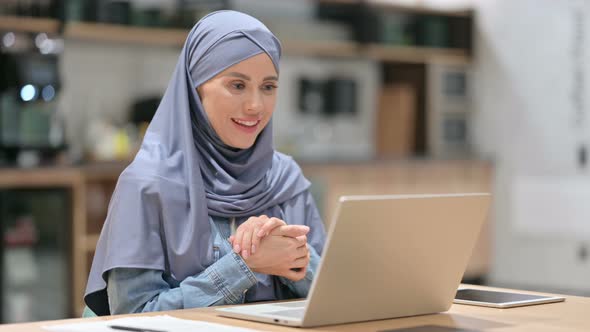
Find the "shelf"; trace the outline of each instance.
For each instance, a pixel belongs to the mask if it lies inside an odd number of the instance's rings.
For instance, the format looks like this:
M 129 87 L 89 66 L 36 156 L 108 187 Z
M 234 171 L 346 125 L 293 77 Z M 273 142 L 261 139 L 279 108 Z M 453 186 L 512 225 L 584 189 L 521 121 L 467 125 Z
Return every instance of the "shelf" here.
M 90 182 L 112 181 L 116 182 L 119 176 L 128 165 L 129 165 L 130 161 L 112 161 L 108 162 L 93 162 L 86 165 L 82 166 L 82 170 L 84 174 L 84 177 L 87 182 L 92 183 Z
M 0 188 L 9 188 L 17 186 L 21 188 L 56 187 L 70 187 L 73 185 L 82 181 L 82 175 L 77 169 L 69 167 L 42 167 L 40 168 L 25 169 L 17 168 L 0 168 Z
M 380 61 L 392 61 L 414 63 L 437 62 L 454 63 L 469 63 L 469 57 L 464 50 L 398 46 L 387 46 L 372 44 L 366 46 L 350 41 L 311 41 L 287 40 L 283 42 L 284 54 L 295 55 L 342 57 L 368 57 Z M 145 45 L 182 47 L 189 30 L 175 29 L 166 29 L 146 28 L 90 23 L 71 23 L 66 25 L 65 34 L 66 38 L 95 41 L 141 44 Z
M 27 32 L 43 32 L 51 34 L 57 34 L 59 31 L 60 23 L 58 20 L 46 18 L 25 17 L 17 16 L 4 16 L 0 15 L 0 31 Z
M 341 57 L 367 57 L 379 61 L 390 61 L 412 63 L 426 63 L 433 62 L 456 63 L 464 64 L 469 62 L 470 58 L 465 50 L 401 46 L 387 46 L 376 44 L 362 45 L 352 41 L 319 41 L 287 40 L 282 43 L 285 54 L 292 55 Z M 183 46 L 189 31 L 184 29 L 134 27 L 121 25 L 94 23 L 71 22 L 65 25 L 64 34 L 66 39 L 155 46 L 175 47 L 179 48 Z M 20 17 L 0 16 L 0 30 L 59 32 L 59 22 L 55 20 Z
M 357 5 L 362 3 L 364 1 L 358 0 L 318 0 L 318 3 L 328 5 Z
M 283 52 L 284 54 L 293 55 L 312 55 L 319 56 L 342 57 L 356 57 L 360 56 L 360 46 L 358 43 L 350 41 L 287 41 L 282 42 Z
M 370 7 L 389 11 L 406 12 L 419 14 L 436 15 L 450 16 L 457 17 L 469 17 L 473 15 L 473 10 L 468 8 L 456 10 L 432 7 L 416 4 L 418 5 L 411 5 L 400 3 L 394 3 L 389 0 L 367 0 L 367 5 Z
M 383 10 L 401 12 L 406 12 L 420 14 L 440 15 L 458 17 L 468 17 L 473 14 L 473 10 L 469 8 L 457 9 L 448 9 L 425 6 L 420 4 L 412 5 L 390 0 L 318 0 L 319 4 L 330 5 L 365 5 L 371 8 L 381 9 Z
M 456 49 L 402 46 L 385 46 L 377 44 L 369 44 L 362 50 L 365 56 L 379 61 L 392 62 L 417 63 L 437 63 L 460 64 L 468 64 L 470 61 L 470 57 L 465 50 Z
M 71 39 L 108 42 L 121 43 L 129 43 L 156 46 L 163 46 L 182 47 L 188 34 L 189 30 L 179 29 L 146 28 L 94 23 L 68 23 L 65 28 L 65 37 Z M 288 41 L 283 43 L 285 52 L 291 54 L 317 55 L 334 56 L 358 56 L 358 46 L 355 42 L 341 41 Z
M 162 46 L 181 47 L 184 43 L 189 31 L 184 29 L 158 28 L 147 28 L 108 24 L 96 23 L 86 23 L 77 22 L 66 24 L 64 34 L 66 38 L 79 40 L 141 44 L 156 46 Z

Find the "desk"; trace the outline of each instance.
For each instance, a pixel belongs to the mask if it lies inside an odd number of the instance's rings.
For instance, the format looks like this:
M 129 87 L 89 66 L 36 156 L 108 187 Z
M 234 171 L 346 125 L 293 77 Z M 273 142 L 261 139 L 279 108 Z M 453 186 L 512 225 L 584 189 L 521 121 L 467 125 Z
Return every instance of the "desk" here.
M 339 325 L 335 325 L 306 329 L 282 327 L 268 324 L 258 323 L 220 317 L 212 308 L 190 309 L 154 313 L 138 314 L 142 315 L 151 315 L 166 314 L 180 318 L 206 321 L 255 329 L 263 331 L 385 331 L 395 329 L 428 325 L 445 326 L 477 331 L 509 332 L 530 331 L 538 332 L 561 331 L 571 332 L 576 331 L 590 331 L 590 320 L 587 315 L 590 311 L 590 298 L 570 296 L 566 296 L 566 302 L 505 309 L 498 309 L 454 304 L 448 312 L 437 314 L 395 319 Z M 75 319 L 18 324 L 0 325 L 0 332 L 39 332 L 44 331 L 41 326 L 96 320 L 103 320 L 124 317 L 124 315 L 81 319 Z M 502 290 L 497 288 L 474 286 L 470 286 L 481 289 Z

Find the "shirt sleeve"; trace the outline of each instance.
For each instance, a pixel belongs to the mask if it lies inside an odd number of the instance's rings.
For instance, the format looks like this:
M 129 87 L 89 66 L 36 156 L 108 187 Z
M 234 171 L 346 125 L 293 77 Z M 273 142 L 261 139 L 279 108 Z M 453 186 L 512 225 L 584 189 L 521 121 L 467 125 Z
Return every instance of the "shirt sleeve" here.
M 231 251 L 198 275 L 188 277 L 179 283 L 178 287 L 172 287 L 164 278 L 163 271 L 159 270 L 131 268 L 116 268 L 109 271 L 107 290 L 111 314 L 119 314 L 160 311 L 228 304 L 235 304 L 243 302 L 245 292 L 257 282 L 256 277 L 247 266 L 241 257 Z

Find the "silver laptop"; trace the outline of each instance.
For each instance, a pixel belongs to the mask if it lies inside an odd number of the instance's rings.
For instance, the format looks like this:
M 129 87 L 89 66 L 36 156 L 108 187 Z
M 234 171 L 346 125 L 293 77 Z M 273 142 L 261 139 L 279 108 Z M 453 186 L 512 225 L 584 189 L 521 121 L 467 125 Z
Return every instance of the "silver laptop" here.
M 483 223 L 486 218 L 490 199 L 490 194 L 452 194 L 442 195 L 346 196 L 340 198 L 338 209 L 330 228 L 318 271 L 312 284 L 307 300 L 303 301 L 242 305 L 217 309 L 220 315 L 237 318 L 291 326 L 306 327 L 393 318 L 443 312 L 450 308 Z

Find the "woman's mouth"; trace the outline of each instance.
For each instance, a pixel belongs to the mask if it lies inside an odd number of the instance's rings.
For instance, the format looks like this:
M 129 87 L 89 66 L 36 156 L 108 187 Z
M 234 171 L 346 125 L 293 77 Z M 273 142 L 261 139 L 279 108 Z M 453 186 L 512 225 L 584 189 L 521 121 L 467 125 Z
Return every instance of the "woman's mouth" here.
M 243 131 L 248 132 L 246 133 L 251 133 L 256 131 L 260 122 L 260 120 L 242 120 L 234 118 L 232 118 L 232 122 L 239 128 Z

